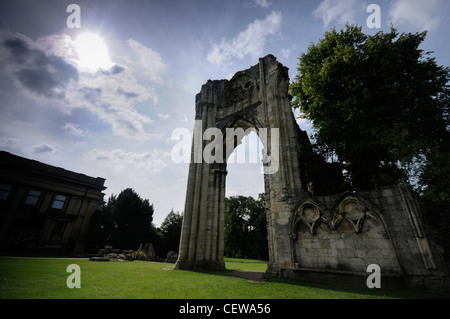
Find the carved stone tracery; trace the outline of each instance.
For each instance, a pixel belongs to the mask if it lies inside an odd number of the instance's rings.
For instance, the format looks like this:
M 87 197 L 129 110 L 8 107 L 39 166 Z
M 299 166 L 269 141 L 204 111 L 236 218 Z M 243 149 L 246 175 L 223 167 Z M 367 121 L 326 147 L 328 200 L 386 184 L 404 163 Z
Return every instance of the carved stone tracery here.
M 247 75 L 238 73 L 238 74 L 228 87 L 225 94 L 226 106 L 228 107 L 235 103 L 245 101 L 252 98 L 253 94 L 258 94 L 259 88 L 256 84 L 254 79 Z
M 316 230 L 319 223 L 323 222 L 328 226 L 331 231 L 338 231 L 341 224 L 345 221 L 349 223 L 355 233 L 360 233 L 363 227 L 364 221 L 369 218 L 373 219 L 385 232 L 383 224 L 374 209 L 366 206 L 362 201 L 352 194 L 346 193 L 338 199 L 333 208 L 330 210 L 326 208 L 318 202 L 311 198 L 304 200 L 295 211 L 292 224 L 292 238 L 296 238 L 296 232 L 300 222 L 301 223 L 305 224 L 309 229 L 312 235 L 316 234 Z

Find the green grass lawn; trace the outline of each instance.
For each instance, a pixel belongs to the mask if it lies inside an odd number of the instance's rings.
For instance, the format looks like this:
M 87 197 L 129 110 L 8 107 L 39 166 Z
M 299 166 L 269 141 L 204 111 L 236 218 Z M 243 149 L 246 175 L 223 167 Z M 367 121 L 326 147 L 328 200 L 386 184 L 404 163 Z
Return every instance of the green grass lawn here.
M 295 281 L 268 277 L 266 281 L 258 282 L 252 282 L 232 275 L 232 270 L 252 270 L 265 271 L 268 264 L 257 261 L 250 262 L 242 260 L 226 259 L 227 271 L 190 271 L 174 270 L 174 264 L 141 261 L 123 262 L 93 262 L 86 259 L 57 259 L 17 258 L 1 257 L 0 262 L 0 299 L 28 299 L 32 298 L 59 299 L 83 298 L 94 299 L 110 298 L 129 299 L 151 298 L 158 299 L 288 299 L 323 298 L 449 298 L 449 294 L 445 295 L 436 293 L 423 293 L 399 290 L 340 288 L 330 286 L 307 284 Z M 68 264 L 76 264 L 80 266 L 81 272 L 81 288 L 69 289 L 66 284 L 67 277 L 71 274 L 66 271 Z

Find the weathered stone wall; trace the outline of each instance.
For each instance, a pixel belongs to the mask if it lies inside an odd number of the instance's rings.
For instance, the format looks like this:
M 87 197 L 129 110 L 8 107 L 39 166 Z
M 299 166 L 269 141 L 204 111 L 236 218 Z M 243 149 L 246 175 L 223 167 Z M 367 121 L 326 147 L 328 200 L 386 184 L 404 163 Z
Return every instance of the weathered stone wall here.
M 365 221 L 360 233 L 354 233 L 353 228 L 348 221 L 344 221 L 336 230 L 332 230 L 329 226 L 324 223 L 320 224 L 317 228 L 317 233 L 312 235 L 304 224 L 301 226 L 297 233 L 297 238 L 294 243 L 296 267 L 300 268 L 329 269 L 349 271 L 364 272 L 369 264 L 378 264 L 385 273 L 400 273 L 400 269 L 394 248 L 389 238 L 385 238 L 385 233 L 376 221 L 370 219 Z
M 405 185 L 378 190 L 355 193 L 348 192 L 340 195 L 324 196 L 306 199 L 294 212 L 292 218 L 292 234 L 294 265 L 291 269 L 279 269 L 276 275 L 321 282 L 331 282 L 361 286 L 366 286 L 367 268 L 370 264 L 377 264 L 381 268 L 382 281 L 387 286 L 401 286 L 442 290 L 450 289 L 448 273 L 439 246 L 430 243 L 425 232 L 419 202 Z

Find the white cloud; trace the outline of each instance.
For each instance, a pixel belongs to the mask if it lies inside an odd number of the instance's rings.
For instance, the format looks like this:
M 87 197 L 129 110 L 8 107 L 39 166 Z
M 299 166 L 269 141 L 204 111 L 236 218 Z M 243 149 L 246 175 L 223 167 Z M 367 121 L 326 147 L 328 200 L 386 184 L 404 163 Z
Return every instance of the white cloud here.
M 264 193 L 264 176 L 261 172 L 263 166 L 262 163 L 251 164 L 245 163 L 247 164 L 229 164 L 227 168 L 226 197 L 236 196 L 240 195 L 247 196 L 251 196 L 257 200 L 259 193 Z
M 37 46 L 48 54 L 53 54 L 57 56 L 64 57 L 66 61 L 68 61 L 75 65 L 77 64 L 77 59 L 76 52 L 75 43 L 69 35 L 63 34 L 53 34 L 49 35 L 40 37 L 35 41 Z
M 5 75 L 10 77 L 20 91 L 19 94 L 30 98 L 41 104 L 55 107 L 67 114 L 71 113 L 75 108 L 85 108 L 96 115 L 103 121 L 110 124 L 115 135 L 131 139 L 142 141 L 150 138 L 145 129 L 145 125 L 154 122 L 148 116 L 139 112 L 136 108 L 137 104 L 149 103 L 158 104 L 158 98 L 154 88 L 145 86 L 137 79 L 132 71 L 134 65 L 152 75 L 152 79 L 159 79 L 165 67 L 158 54 L 145 47 L 137 41 L 129 40 L 128 42 L 136 51 L 139 57 L 139 64 L 127 65 L 113 64 L 111 68 L 107 70 L 100 69 L 96 72 L 85 72 L 78 68 L 74 51 L 74 43 L 70 36 L 64 35 L 49 35 L 33 40 L 23 35 L 2 31 L 0 35 L 1 42 L 8 44 L 0 47 L 0 61 L 5 67 Z M 82 136 L 83 130 L 73 124 L 68 124 L 62 128 L 71 136 Z M 148 66 L 154 61 L 153 70 Z
M 139 61 L 139 65 L 146 73 L 152 81 L 160 82 L 163 80 L 162 76 L 166 70 L 167 66 L 162 59 L 160 54 L 150 48 L 146 47 L 141 43 L 133 39 L 128 39 L 127 43 L 138 57 Z
M 394 24 L 404 24 L 410 26 L 414 26 L 422 30 L 431 30 L 437 27 L 440 21 L 435 15 L 439 10 L 439 6 L 442 2 L 439 0 L 396 0 L 394 2 L 389 10 L 389 17 Z
M 268 37 L 273 36 L 280 32 L 282 17 L 282 13 L 273 11 L 263 20 L 256 20 L 247 26 L 246 30 L 242 31 L 235 37 L 229 40 L 223 39 L 220 44 L 214 43 L 207 57 L 208 62 L 220 65 L 231 58 L 237 58 L 241 59 L 248 55 L 253 58 L 257 58 L 263 55 L 265 47 Z
M 168 169 L 171 162 L 170 156 L 170 152 L 157 148 L 143 152 L 131 150 L 126 150 L 122 148 L 108 149 L 95 148 L 81 155 L 81 161 L 83 164 L 83 173 L 93 176 L 100 176 L 106 179 L 105 185 L 107 188 L 105 192 L 108 198 L 111 194 L 118 194 L 126 188 L 131 187 L 144 198 L 155 204 L 155 209 L 154 222 L 159 225 L 170 210 L 171 206 L 178 207 L 182 207 L 184 196 L 178 196 L 185 191 L 185 183 L 181 184 L 171 183 L 173 176 L 181 177 L 179 167 L 173 166 Z M 185 173 L 184 169 L 181 173 Z
M 157 173 L 167 166 L 168 159 L 170 155 L 168 152 L 156 149 L 151 152 L 138 153 L 127 151 L 120 149 L 109 150 L 93 149 L 83 155 L 83 158 L 94 165 L 96 164 L 104 168 L 104 170 L 110 172 L 104 175 L 110 175 L 111 172 L 117 173 L 126 171 L 130 173 L 135 172 L 142 174 L 143 172 L 152 173 Z
M 133 149 L 133 144 L 125 147 L 120 147 L 109 149 L 99 147 L 83 153 L 80 157 L 79 162 L 83 167 L 82 172 L 91 176 L 100 176 L 106 179 L 105 185 L 107 188 L 105 192 L 107 198 L 112 194 L 118 194 L 126 188 L 131 187 L 141 196 L 154 204 L 155 210 L 153 223 L 158 226 L 170 211 L 171 207 L 177 210 L 182 210 L 184 205 L 188 167 L 188 164 L 181 164 L 175 165 L 171 162 L 170 151 L 160 148 L 148 149 L 144 151 L 138 149 Z
M 314 11 L 313 14 L 316 18 L 320 18 L 323 22 L 324 28 L 328 27 L 333 20 L 340 24 L 353 23 L 355 20 L 357 0 L 323 0 L 319 5 Z
M 84 137 L 85 135 L 84 131 L 81 129 L 80 129 L 78 125 L 71 123 L 66 123 L 62 128 L 65 130 L 68 135 L 76 137 Z
M 247 2 L 245 2 L 246 7 L 247 6 L 255 7 L 268 8 L 272 3 L 267 0 L 251 0 Z
M 19 139 L 10 137 L 0 137 L 0 149 L 3 150 L 9 150 L 17 152 L 21 152 L 21 147 L 23 143 Z
M 290 49 L 282 49 L 281 52 L 285 58 L 289 58 L 290 54 Z
M 159 113 L 158 116 L 159 118 L 164 119 L 168 119 L 170 116 L 170 114 L 165 114 Z
M 147 88 L 140 84 L 137 80 L 128 70 L 124 71 L 113 75 L 100 72 L 94 75 L 80 74 L 80 78 L 77 84 L 69 88 L 66 92 L 66 96 L 68 101 L 71 105 L 84 106 L 99 117 L 102 120 L 110 124 L 115 135 L 123 137 L 142 141 L 148 139 L 144 126 L 153 122 L 152 119 L 136 110 L 135 105 L 152 99 L 155 105 L 157 101 L 157 97 L 153 89 Z

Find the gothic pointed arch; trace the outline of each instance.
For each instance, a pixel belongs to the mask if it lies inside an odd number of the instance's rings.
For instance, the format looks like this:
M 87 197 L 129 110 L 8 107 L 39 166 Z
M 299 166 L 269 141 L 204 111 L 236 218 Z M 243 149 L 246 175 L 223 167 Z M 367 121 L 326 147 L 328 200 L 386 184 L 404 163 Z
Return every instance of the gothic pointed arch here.
M 324 223 L 331 231 L 332 227 L 329 221 L 330 219 L 326 209 L 323 205 L 311 198 L 308 198 L 300 203 L 300 205 L 294 210 L 294 214 L 292 224 L 291 238 L 295 239 L 298 227 L 302 224 L 306 225 L 312 235 L 316 233 L 317 228 L 320 223 Z
M 270 265 L 290 267 L 294 260 L 287 260 L 292 248 L 289 244 L 290 225 L 289 220 L 298 197 L 304 193 L 302 178 L 300 137 L 301 132 L 292 112 L 288 90 L 289 79 L 287 69 L 271 55 L 259 59 L 259 63 L 248 69 L 238 72 L 229 80 L 207 81 L 196 96 L 195 116 L 201 135 L 209 128 L 218 128 L 225 137 L 227 129 L 256 129 L 264 150 L 262 157 L 267 211 L 269 252 Z M 225 192 L 226 178 L 226 161 L 219 163 L 206 163 L 190 162 L 179 256 L 176 267 L 180 269 L 223 269 Z M 239 141 L 232 141 L 231 146 L 222 153 L 226 160 Z M 202 151 L 208 143 L 194 135 L 194 140 L 199 142 Z M 193 147 L 191 152 L 197 154 L 198 150 Z M 210 157 L 216 159 L 216 153 Z
M 387 233 L 387 229 L 378 208 L 367 200 L 357 193 L 348 191 L 339 196 L 331 210 L 332 216 L 331 224 L 333 229 L 337 229 L 343 221 L 348 222 L 356 233 L 361 233 L 363 225 L 366 219 L 369 218 L 373 220 L 382 228 L 383 232 Z

